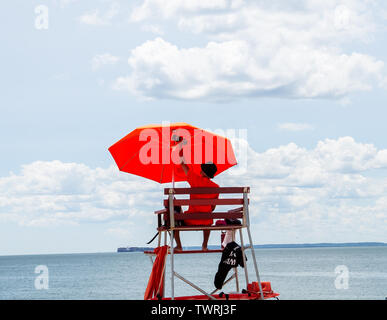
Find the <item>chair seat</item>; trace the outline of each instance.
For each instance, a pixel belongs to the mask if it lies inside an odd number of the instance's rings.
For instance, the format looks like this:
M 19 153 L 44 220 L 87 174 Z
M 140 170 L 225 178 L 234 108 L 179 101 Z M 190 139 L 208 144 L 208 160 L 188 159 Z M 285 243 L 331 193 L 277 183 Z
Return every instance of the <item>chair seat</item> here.
M 210 249 L 208 250 L 186 250 L 178 251 L 174 250 L 174 254 L 188 254 L 205 253 L 219 253 L 224 251 L 221 249 Z M 153 251 L 144 251 L 144 254 L 153 256 L 156 255 Z M 168 251 L 168 254 L 170 254 L 170 248 Z
M 235 230 L 240 229 L 244 226 L 240 225 L 221 225 L 215 226 L 217 225 L 212 225 L 210 226 L 180 226 L 172 228 L 162 227 L 157 228 L 158 231 L 176 230 L 179 231 L 192 231 L 211 230 Z

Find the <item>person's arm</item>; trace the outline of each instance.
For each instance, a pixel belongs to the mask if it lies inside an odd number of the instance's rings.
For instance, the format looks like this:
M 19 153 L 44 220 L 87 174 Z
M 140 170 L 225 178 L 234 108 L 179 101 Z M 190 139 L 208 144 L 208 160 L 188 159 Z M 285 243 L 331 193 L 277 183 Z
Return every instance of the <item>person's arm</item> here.
M 188 167 L 185 163 L 182 163 L 182 165 L 183 171 L 184 171 L 187 176 L 188 174 L 189 168 Z
M 179 143 L 179 154 L 181 162 L 180 163 L 185 174 L 188 175 L 189 168 L 185 162 L 184 158 L 183 149 L 183 143 Z
M 181 165 L 183 170 L 186 175 L 188 175 L 189 167 L 185 164 L 184 159 L 183 155 L 182 157 L 181 155 Z

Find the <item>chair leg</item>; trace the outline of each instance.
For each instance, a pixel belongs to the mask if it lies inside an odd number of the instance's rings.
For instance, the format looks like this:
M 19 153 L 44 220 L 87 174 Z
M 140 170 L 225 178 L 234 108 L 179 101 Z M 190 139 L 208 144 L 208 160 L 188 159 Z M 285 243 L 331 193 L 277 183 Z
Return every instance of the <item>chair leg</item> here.
M 244 269 L 246 282 L 246 289 L 248 284 L 249 284 L 248 273 L 246 262 L 245 252 L 244 245 L 242 230 L 243 229 L 239 229 L 239 234 L 241 243 L 242 257 L 244 265 Z
M 258 266 L 257 265 L 255 253 L 254 249 L 251 235 L 249 227 L 247 227 L 247 230 L 250 244 L 251 248 L 253 262 L 257 279 L 257 280 L 259 287 L 261 299 L 263 300 L 264 298 L 262 287 L 258 270 Z

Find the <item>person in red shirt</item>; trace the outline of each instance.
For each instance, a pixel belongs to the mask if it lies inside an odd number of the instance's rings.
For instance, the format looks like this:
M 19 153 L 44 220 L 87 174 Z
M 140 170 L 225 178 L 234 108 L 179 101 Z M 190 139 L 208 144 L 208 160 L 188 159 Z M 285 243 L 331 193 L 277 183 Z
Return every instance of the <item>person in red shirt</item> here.
M 191 187 L 212 187 L 219 188 L 219 185 L 212 181 L 211 180 L 214 176 L 217 170 L 216 164 L 211 163 L 201 164 L 201 170 L 200 175 L 196 173 L 185 164 L 183 158 L 181 164 L 183 170 L 187 177 L 187 181 Z M 215 209 L 215 205 L 190 205 L 188 209 L 185 213 L 210 213 Z M 213 221 L 212 219 L 195 220 L 191 220 L 187 219 L 189 220 L 184 220 L 185 225 L 196 225 L 205 226 L 212 225 Z M 219 196 L 219 194 L 191 194 L 189 199 L 217 199 Z M 210 234 L 210 230 L 203 230 L 203 237 L 202 250 L 208 250 L 207 245 Z M 175 235 L 176 245 L 175 250 L 180 251 L 182 250 L 182 247 L 180 238 L 179 231 L 175 231 Z

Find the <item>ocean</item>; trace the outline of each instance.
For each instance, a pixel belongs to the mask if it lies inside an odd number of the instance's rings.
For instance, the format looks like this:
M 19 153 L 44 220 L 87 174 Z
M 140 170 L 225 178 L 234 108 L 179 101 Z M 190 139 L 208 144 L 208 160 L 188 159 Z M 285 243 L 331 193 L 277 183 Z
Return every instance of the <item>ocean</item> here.
M 142 300 L 152 266 L 149 257 L 140 252 L 122 253 L 57 254 L 41 255 L 0 256 L 0 300 L 19 299 L 70 299 L 81 300 L 88 299 Z M 352 299 L 383 300 L 387 298 L 387 247 L 329 247 L 327 248 L 283 248 L 255 249 L 261 281 L 270 281 L 274 291 L 280 293 L 280 300 L 327 300 L 331 299 L 346 300 Z M 220 261 L 221 253 L 189 254 L 175 256 L 175 270 L 189 280 L 210 293 L 214 288 L 213 281 Z M 175 284 L 175 296 L 201 294 L 177 278 Z M 256 281 L 250 252 L 247 250 L 247 266 L 249 273 L 249 282 Z M 243 268 L 238 267 L 240 288 L 246 288 Z M 231 282 L 223 288 L 224 292 L 235 292 L 235 282 Z M 166 289 L 168 294 L 170 287 L 169 258 L 168 258 Z

